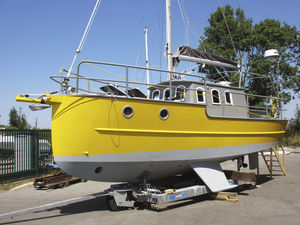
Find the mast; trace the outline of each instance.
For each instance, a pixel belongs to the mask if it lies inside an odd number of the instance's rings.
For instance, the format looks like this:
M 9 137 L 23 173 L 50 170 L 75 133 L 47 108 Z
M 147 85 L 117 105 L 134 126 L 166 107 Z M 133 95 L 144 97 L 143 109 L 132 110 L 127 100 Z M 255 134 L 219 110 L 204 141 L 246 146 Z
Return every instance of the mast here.
M 150 92 L 149 85 L 150 83 L 149 72 L 148 68 L 149 69 L 148 51 L 148 30 L 146 26 L 144 30 L 145 36 L 145 48 L 146 60 L 146 64 L 147 72 L 146 70 L 147 78 L 147 97 L 150 98 Z
M 170 71 L 174 71 L 173 61 L 172 44 L 172 39 L 171 22 L 171 5 L 170 0 L 166 0 L 166 49 L 168 64 L 168 70 Z M 171 80 L 172 78 L 172 76 L 170 72 L 168 75 L 168 79 Z
M 92 23 L 94 19 L 100 4 L 102 0 L 97 0 L 97 1 L 94 8 L 92 13 L 85 30 L 79 45 L 77 49 L 76 48 L 76 53 L 74 57 L 69 70 L 67 76 L 67 78 L 71 75 L 74 64 L 79 53 L 80 53 L 87 36 L 88 33 L 90 29 Z M 78 90 L 75 91 L 78 92 Z

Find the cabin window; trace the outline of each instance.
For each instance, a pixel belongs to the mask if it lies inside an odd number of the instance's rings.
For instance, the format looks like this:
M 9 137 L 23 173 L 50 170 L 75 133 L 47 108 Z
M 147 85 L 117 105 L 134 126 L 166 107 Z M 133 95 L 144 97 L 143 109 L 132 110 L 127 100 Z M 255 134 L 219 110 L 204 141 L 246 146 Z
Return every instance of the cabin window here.
M 160 98 L 160 91 L 159 90 L 155 90 L 152 94 L 152 99 L 157 100 L 161 99 Z
M 177 100 L 184 101 L 185 93 L 185 87 L 181 85 L 182 86 L 178 86 L 176 89 L 176 95 L 175 100 Z
M 225 94 L 225 103 L 228 104 L 232 104 L 232 96 L 230 92 L 226 91 Z
M 164 90 L 164 100 L 170 100 L 171 98 L 170 93 L 170 89 L 168 88 Z
M 197 102 L 200 103 L 205 103 L 205 93 L 203 89 L 204 88 L 197 88 L 196 93 L 197 91 Z
M 220 99 L 220 95 L 218 90 L 214 89 L 211 91 L 212 95 L 212 100 L 213 104 L 221 104 Z

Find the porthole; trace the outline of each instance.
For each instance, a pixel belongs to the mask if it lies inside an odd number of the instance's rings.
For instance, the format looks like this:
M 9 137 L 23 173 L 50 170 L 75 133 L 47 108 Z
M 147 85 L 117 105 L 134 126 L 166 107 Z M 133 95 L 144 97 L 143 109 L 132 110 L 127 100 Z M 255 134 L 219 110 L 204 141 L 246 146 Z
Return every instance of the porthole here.
M 133 108 L 130 106 L 125 106 L 123 109 L 123 116 L 127 118 L 131 118 L 133 116 L 134 112 Z
M 161 108 L 159 115 L 162 120 L 166 120 L 167 119 L 169 115 L 169 111 L 167 109 L 163 108 L 162 110 Z
M 95 170 L 96 175 L 97 174 L 99 173 L 104 169 L 102 167 L 97 167 Z

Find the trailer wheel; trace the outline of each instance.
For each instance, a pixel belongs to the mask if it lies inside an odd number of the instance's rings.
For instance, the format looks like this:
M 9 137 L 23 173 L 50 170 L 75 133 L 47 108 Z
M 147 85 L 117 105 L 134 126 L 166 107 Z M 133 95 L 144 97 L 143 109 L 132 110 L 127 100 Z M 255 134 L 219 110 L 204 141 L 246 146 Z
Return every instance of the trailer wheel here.
M 107 196 L 107 199 L 106 199 L 108 207 L 111 211 L 119 211 L 123 209 L 123 207 L 118 207 L 113 196 Z

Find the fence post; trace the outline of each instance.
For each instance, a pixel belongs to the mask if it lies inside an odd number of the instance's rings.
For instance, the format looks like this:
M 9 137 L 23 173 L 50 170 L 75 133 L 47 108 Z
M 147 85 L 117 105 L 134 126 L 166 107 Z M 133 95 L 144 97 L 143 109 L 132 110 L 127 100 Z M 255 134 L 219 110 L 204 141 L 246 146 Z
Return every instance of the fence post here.
M 39 158 L 39 132 L 37 130 L 33 130 L 35 138 L 34 137 L 35 141 L 35 153 L 37 172 L 38 177 L 40 175 L 39 171 L 40 173 Z

